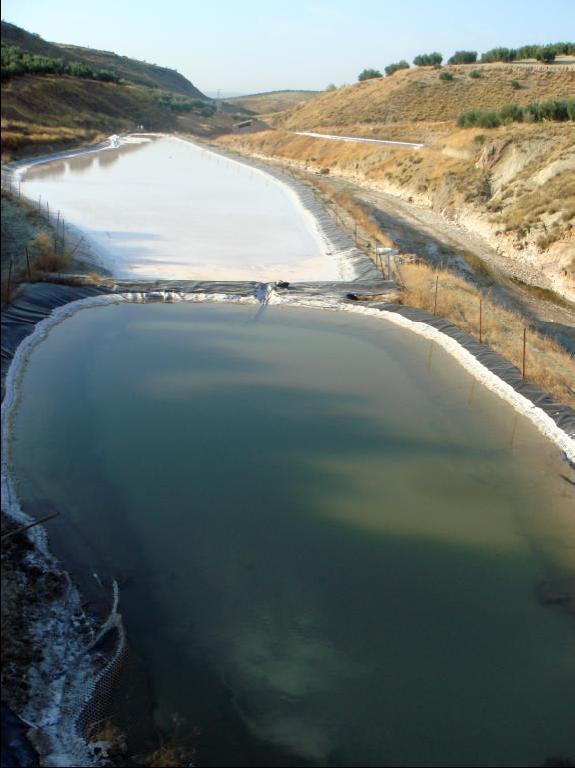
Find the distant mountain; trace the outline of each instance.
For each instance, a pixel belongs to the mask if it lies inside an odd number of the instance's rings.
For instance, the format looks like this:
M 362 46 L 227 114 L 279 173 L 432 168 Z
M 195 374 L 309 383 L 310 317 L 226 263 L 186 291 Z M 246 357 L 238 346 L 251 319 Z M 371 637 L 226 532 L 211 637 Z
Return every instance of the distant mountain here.
M 301 90 L 279 90 L 246 95 L 229 97 L 225 97 L 227 102 L 234 106 L 239 106 L 255 114 L 262 114 L 278 112 L 294 107 L 318 95 L 319 91 Z
M 122 56 L 115 53 L 76 46 L 47 42 L 38 35 L 29 32 L 13 24 L 1 21 L 1 44 L 17 46 L 28 53 L 83 63 L 92 68 L 110 70 L 119 77 L 133 84 L 164 90 L 183 96 L 208 100 L 206 96 L 188 80 L 175 70 Z
M 235 98 L 240 96 L 243 94 L 240 92 L 228 91 L 222 90 L 217 91 L 205 91 L 206 95 L 211 98 L 216 99 L 224 99 Z

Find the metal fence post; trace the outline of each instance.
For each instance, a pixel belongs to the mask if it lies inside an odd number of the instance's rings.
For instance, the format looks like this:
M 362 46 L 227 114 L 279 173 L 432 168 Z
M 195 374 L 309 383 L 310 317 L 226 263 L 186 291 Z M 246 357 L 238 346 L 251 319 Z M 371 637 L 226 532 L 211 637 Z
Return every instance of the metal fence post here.
M 526 327 L 524 327 L 523 330 L 523 343 L 522 366 L 522 378 L 525 379 L 526 367 Z

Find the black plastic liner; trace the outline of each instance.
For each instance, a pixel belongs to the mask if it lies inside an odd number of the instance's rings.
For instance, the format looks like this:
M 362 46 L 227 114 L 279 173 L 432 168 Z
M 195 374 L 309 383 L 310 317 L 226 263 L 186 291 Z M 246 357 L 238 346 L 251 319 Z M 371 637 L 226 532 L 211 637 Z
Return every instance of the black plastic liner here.
M 554 398 L 528 379 L 523 379 L 520 370 L 499 354 L 447 320 L 420 309 L 398 305 L 376 305 L 384 311 L 398 313 L 412 321 L 424 323 L 435 328 L 454 339 L 488 369 L 552 418 L 557 425 L 571 437 L 575 439 L 575 411 L 568 406 L 558 402 Z

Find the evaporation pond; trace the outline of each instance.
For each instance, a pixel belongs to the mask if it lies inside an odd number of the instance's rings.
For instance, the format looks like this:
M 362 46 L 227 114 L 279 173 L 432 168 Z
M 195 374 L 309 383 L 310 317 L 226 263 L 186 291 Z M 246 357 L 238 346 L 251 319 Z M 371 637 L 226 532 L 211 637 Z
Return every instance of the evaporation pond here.
M 145 670 L 151 693 L 138 721 L 151 716 L 164 731 L 194 741 L 197 765 L 542 766 L 548 758 L 575 756 L 575 640 L 573 620 L 559 607 L 540 600 L 540 584 L 561 584 L 573 577 L 573 513 L 560 453 L 524 418 L 476 381 L 439 347 L 384 320 L 349 313 L 271 306 L 258 316 L 257 306 L 213 303 L 117 304 L 85 309 L 55 326 L 33 351 L 25 369 L 14 423 L 13 460 L 18 489 L 26 509 L 36 515 L 47 505 L 61 512 L 50 524 L 51 544 L 80 581 L 109 585 L 117 577 L 132 656 Z
M 34 166 L 27 170 L 22 179 L 22 192 L 32 201 L 47 205 L 55 216 L 61 211 L 67 222 L 76 225 L 96 246 L 104 265 L 118 278 L 204 279 L 217 280 L 339 280 L 340 276 L 335 259 L 319 233 L 316 221 L 300 202 L 295 192 L 270 174 L 175 137 L 141 138 L 124 142 L 120 146 L 82 154 Z

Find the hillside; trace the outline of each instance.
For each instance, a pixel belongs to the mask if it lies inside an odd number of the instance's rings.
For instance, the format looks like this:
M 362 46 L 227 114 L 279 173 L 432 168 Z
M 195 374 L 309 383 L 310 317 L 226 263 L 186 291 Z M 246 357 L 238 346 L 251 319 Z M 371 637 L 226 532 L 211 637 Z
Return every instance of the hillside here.
M 460 113 L 470 108 L 497 109 L 509 103 L 525 104 L 536 101 L 575 96 L 575 67 L 494 63 L 488 64 L 451 66 L 436 70 L 432 68 L 415 68 L 399 71 L 390 77 L 374 79 L 328 91 L 287 111 L 273 120 L 273 126 L 292 130 L 316 130 L 328 127 L 335 128 L 363 123 L 372 125 L 394 122 L 433 122 L 457 119 Z M 447 72 L 455 78 L 451 81 L 441 80 L 440 75 Z M 481 77 L 471 77 L 472 72 L 479 72 Z
M 3 77 L 2 82 L 2 160 L 6 161 L 25 155 L 48 152 L 97 141 L 112 133 L 135 130 L 141 126 L 150 131 L 182 131 L 204 136 L 214 136 L 231 130 L 243 109 L 238 105 L 217 111 L 214 103 L 180 74 L 172 70 L 107 52 L 47 42 L 38 36 L 6 22 L 2 22 Z M 34 56 L 46 57 L 50 64 L 48 70 L 34 71 Z M 87 69 L 87 75 L 76 74 Z
M 289 109 L 297 105 L 305 102 L 318 95 L 319 91 L 295 90 L 281 90 L 254 94 L 229 98 L 225 100 L 227 104 L 237 107 L 241 107 L 257 115 L 268 114 Z
M 81 143 L 89 143 L 111 133 L 132 130 L 143 124 L 147 130 L 173 130 L 177 123 L 176 115 L 160 105 L 157 100 L 149 90 L 138 86 L 124 86 L 70 77 L 42 77 L 24 76 L 10 81 L 2 86 L 2 151 L 3 157 L 32 152 L 49 151 Z
M 1 21 L 1 40 L 3 45 L 15 45 L 27 52 L 53 58 L 61 58 L 67 61 L 77 61 L 97 69 L 108 69 L 127 81 L 131 83 L 172 92 L 187 97 L 208 100 L 206 96 L 182 75 L 174 70 L 105 51 L 100 51 L 82 47 L 48 42 L 38 36 L 7 22 Z
M 455 76 L 453 81 L 440 80 L 437 69 L 403 70 L 388 78 L 370 80 L 325 93 L 267 120 L 273 129 L 247 135 L 222 137 L 218 142 L 239 152 L 277 160 L 288 165 L 323 174 L 324 178 L 355 183 L 359 189 L 381 191 L 440 214 L 443 218 L 480 237 L 500 255 L 500 269 L 520 281 L 551 290 L 575 302 L 575 130 L 572 122 L 509 123 L 493 129 L 459 128 L 456 119 L 462 112 L 476 108 L 493 110 L 510 103 L 521 104 L 575 96 L 575 66 L 484 64 L 441 68 Z M 300 129 L 351 136 L 422 142 L 426 146 L 416 151 L 392 146 L 342 142 L 296 135 Z M 482 77 L 469 77 L 471 70 L 479 70 Z

